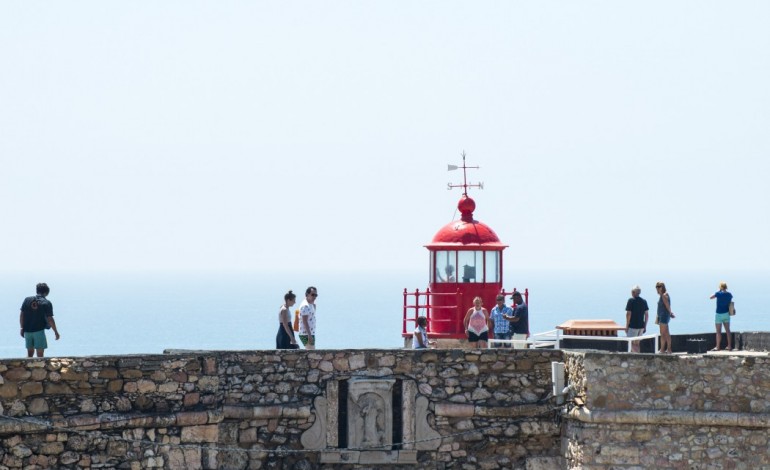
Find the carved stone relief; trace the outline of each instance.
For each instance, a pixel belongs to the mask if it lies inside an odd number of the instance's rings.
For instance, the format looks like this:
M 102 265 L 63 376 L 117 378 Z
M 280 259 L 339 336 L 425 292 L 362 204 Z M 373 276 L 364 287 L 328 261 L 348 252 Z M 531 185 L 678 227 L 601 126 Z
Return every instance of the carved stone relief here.
M 434 450 L 439 448 L 441 444 L 440 434 L 430 427 L 429 420 L 429 400 L 423 396 L 417 396 L 417 387 L 414 381 L 407 380 L 403 381 L 402 398 L 402 439 L 404 443 L 401 451 L 392 451 L 393 441 L 393 393 L 394 379 L 360 378 L 353 378 L 348 381 L 347 418 L 347 448 L 352 450 L 339 449 L 339 454 L 322 455 L 322 461 L 329 463 L 340 462 L 348 462 L 359 461 L 354 455 L 367 453 L 355 450 L 372 449 L 366 452 L 390 456 L 380 464 L 397 455 L 397 461 L 416 461 L 416 450 Z M 327 384 L 325 396 L 315 397 L 313 411 L 315 418 L 313 426 L 300 436 L 303 447 L 307 449 L 338 449 L 338 421 L 343 410 L 339 410 L 339 382 L 331 381 Z
M 326 447 L 327 441 L 327 400 L 322 396 L 317 396 L 314 401 L 315 411 L 315 420 L 311 428 L 304 432 L 300 437 L 300 441 L 305 449 L 322 449 Z
M 416 439 L 415 449 L 420 450 L 434 450 L 439 448 L 441 444 L 440 434 L 431 427 L 428 422 L 428 408 L 429 402 L 426 397 L 422 396 L 417 398 L 415 403 Z
M 356 378 L 350 380 L 348 396 L 348 448 L 368 448 L 389 449 L 392 445 L 392 390 L 395 379 L 378 379 Z

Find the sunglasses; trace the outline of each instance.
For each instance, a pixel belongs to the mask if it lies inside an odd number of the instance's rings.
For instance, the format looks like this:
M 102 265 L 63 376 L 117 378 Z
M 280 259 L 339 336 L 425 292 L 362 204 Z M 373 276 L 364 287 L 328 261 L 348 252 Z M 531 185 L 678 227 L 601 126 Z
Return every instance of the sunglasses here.
M 313 297 L 318 297 L 318 294 L 316 293 L 311 293 L 310 296 Z

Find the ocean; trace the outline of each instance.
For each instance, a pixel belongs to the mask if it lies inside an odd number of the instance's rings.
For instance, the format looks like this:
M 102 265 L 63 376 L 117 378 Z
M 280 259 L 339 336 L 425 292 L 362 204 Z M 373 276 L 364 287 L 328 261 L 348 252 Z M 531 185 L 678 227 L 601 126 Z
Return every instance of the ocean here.
M 54 357 L 161 353 L 165 349 L 223 350 L 273 349 L 278 325 L 278 311 L 286 291 L 291 288 L 301 300 L 308 285 L 316 285 L 318 292 L 318 349 L 382 348 L 401 348 L 403 291 L 427 288 L 427 271 L 383 272 L 336 272 L 298 273 L 287 271 L 270 273 L 250 272 L 102 272 L 0 273 L 0 305 L 5 316 L 0 333 L 0 358 L 25 357 L 24 343 L 18 328 L 18 314 L 23 298 L 33 294 L 36 282 L 48 282 L 61 341 L 54 341 L 52 332 L 48 332 L 49 348 L 46 355 Z M 506 272 L 505 288 L 530 289 L 530 329 L 533 333 L 551 330 L 558 324 L 571 319 L 612 319 L 621 324 L 625 321 L 625 305 L 633 285 L 639 284 L 653 314 L 657 300 L 653 284 L 659 280 L 666 282 L 676 317 L 670 324 L 672 334 L 713 332 L 714 301 L 707 299 L 724 279 L 735 298 L 737 314 L 732 320 L 732 331 L 770 331 L 770 318 L 764 310 L 770 303 L 770 271 L 738 271 L 724 272 L 690 271 L 643 272 L 635 271 L 552 271 L 523 269 Z M 651 318 L 649 328 L 658 331 Z

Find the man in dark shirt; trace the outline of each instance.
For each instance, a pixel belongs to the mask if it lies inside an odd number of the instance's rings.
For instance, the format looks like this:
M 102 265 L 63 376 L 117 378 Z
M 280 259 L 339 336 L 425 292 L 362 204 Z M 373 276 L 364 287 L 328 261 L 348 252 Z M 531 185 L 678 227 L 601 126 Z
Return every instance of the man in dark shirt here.
M 37 295 L 25 298 L 21 307 L 20 314 L 20 319 L 21 335 L 25 340 L 28 357 L 33 357 L 33 353 L 36 352 L 38 357 L 43 357 L 47 344 L 45 330 L 48 324 L 52 328 L 55 334 L 55 339 L 59 341 L 60 337 L 57 327 L 53 318 L 53 310 L 51 302 L 46 299 L 50 291 L 46 283 L 39 283 L 36 287 Z
M 505 319 L 511 322 L 511 330 L 513 334 L 513 340 L 522 342 L 514 342 L 514 349 L 527 349 L 528 345 L 522 341 L 526 341 L 529 335 L 528 310 L 526 303 L 523 300 L 521 293 L 517 291 L 512 294 L 513 305 L 512 307 L 513 313 L 511 316 L 503 315 Z
M 632 288 L 631 295 L 633 296 L 627 301 L 626 310 L 626 326 L 625 330 L 628 337 L 634 337 L 643 335 L 646 331 L 646 326 L 648 319 L 648 305 L 645 299 L 640 297 L 641 288 L 637 285 Z M 640 353 L 640 342 L 635 340 L 632 344 L 632 352 Z

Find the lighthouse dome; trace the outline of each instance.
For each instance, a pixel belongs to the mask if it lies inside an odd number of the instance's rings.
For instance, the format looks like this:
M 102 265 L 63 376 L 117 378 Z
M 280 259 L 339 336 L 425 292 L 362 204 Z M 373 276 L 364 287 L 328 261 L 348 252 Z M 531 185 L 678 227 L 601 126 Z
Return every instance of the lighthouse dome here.
M 496 233 L 487 225 L 473 219 L 473 212 L 475 209 L 475 201 L 471 198 L 464 195 L 458 203 L 458 209 L 461 213 L 461 218 L 446 225 L 437 232 L 430 243 L 429 247 L 454 247 L 472 245 L 494 246 L 501 247 L 505 246 L 500 241 Z

